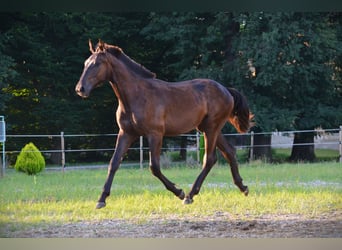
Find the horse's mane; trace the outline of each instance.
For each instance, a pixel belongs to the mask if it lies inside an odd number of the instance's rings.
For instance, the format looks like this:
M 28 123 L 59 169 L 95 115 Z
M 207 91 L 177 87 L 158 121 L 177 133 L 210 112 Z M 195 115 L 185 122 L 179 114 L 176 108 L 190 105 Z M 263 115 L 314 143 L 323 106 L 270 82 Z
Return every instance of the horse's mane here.
M 122 62 L 136 74 L 142 77 L 147 78 L 155 78 L 156 76 L 156 74 L 147 69 L 143 66 L 140 64 L 136 62 L 125 54 L 122 50 L 122 49 L 116 46 L 107 44 L 105 42 L 104 47 L 104 49 L 116 57 Z

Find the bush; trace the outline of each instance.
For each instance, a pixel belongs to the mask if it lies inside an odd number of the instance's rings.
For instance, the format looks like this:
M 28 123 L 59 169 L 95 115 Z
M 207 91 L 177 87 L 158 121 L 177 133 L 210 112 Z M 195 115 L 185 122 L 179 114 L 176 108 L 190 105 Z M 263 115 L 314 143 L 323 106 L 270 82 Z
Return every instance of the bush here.
M 14 168 L 18 171 L 24 172 L 28 174 L 29 175 L 34 175 L 42 171 L 45 167 L 45 160 L 43 156 L 36 146 L 33 143 L 29 143 L 25 145 L 25 146 L 21 151 L 17 158 Z
M 203 159 L 205 152 L 205 145 L 204 136 L 202 132 L 200 135 L 199 147 L 200 155 L 200 163 L 203 163 Z

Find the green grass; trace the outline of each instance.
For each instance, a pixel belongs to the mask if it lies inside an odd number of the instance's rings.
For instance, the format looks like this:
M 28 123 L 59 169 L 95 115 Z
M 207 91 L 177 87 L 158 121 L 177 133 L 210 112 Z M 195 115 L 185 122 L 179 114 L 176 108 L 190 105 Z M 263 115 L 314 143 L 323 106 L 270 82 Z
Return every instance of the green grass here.
M 228 212 L 232 218 L 253 218 L 264 215 L 276 215 L 297 214 L 310 217 L 334 211 L 342 211 L 342 165 L 338 163 L 292 164 L 271 165 L 259 162 L 241 165 L 240 171 L 245 183 L 250 187 L 250 195 L 245 198 L 232 183 L 230 172 L 227 166 L 215 166 L 207 177 L 199 195 L 195 196 L 193 205 L 183 205 L 179 199 L 165 189 L 163 185 L 146 170 L 120 168 L 115 177 L 111 195 L 107 200 L 107 207 L 100 210 L 95 210 L 95 206 L 106 176 L 106 170 L 84 170 L 60 172 L 46 171 L 40 174 L 35 178 L 12 170 L 8 170 L 5 177 L 0 180 L 0 237 L 8 234 L 8 230 L 16 230 L 28 227 L 55 224 L 71 223 L 79 221 L 98 221 L 106 219 L 126 219 L 142 222 L 155 218 L 203 218 L 219 212 Z M 180 166 L 163 170 L 164 174 L 187 192 L 200 171 L 200 168 L 185 168 Z

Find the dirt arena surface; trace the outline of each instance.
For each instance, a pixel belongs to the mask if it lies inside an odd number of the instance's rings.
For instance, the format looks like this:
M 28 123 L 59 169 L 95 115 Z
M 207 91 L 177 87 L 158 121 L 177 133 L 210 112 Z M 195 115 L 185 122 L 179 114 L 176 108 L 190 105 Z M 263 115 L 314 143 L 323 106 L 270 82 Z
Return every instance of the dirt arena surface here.
M 337 211 L 314 218 L 303 218 L 302 216 L 294 215 L 262 216 L 251 219 L 232 219 L 229 214 L 224 212 L 218 212 L 211 216 L 198 218 L 151 218 L 151 220 L 143 222 L 112 219 L 97 221 L 89 221 L 57 225 L 46 224 L 38 226 L 27 227 L 26 229 L 9 232 L 4 232 L 4 227 L 1 231 L 2 237 L 58 238 L 62 237 L 81 238 L 174 238 L 218 238 L 222 237 L 229 238 L 342 238 L 342 211 Z

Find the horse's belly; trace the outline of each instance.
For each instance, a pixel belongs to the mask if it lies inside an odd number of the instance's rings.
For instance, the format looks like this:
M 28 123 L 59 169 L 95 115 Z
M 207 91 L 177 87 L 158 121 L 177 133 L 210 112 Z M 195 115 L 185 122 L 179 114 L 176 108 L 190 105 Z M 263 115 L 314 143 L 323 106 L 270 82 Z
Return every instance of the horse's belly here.
M 167 136 L 174 136 L 186 133 L 191 131 L 192 130 L 193 130 L 197 127 L 195 126 L 188 126 L 186 127 L 184 126 L 180 128 L 176 127 L 170 127 L 170 126 L 166 128 L 165 131 L 164 135 Z
M 200 113 L 196 114 L 196 112 L 189 114 L 183 113 L 180 111 L 178 115 L 175 115 L 166 119 L 165 126 L 165 135 L 169 135 L 171 136 L 189 132 L 189 131 L 193 130 L 200 124 L 203 119 L 205 115 L 205 114 Z

